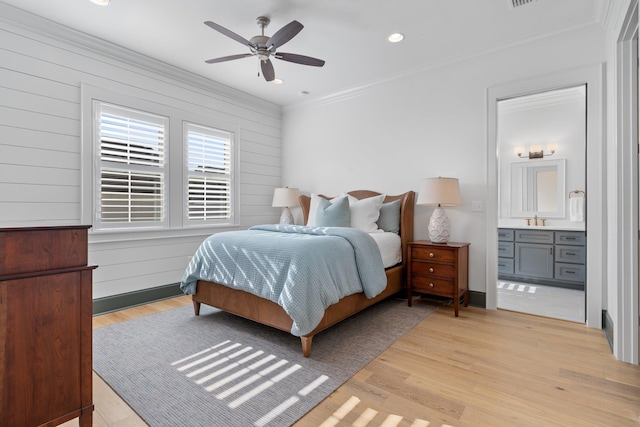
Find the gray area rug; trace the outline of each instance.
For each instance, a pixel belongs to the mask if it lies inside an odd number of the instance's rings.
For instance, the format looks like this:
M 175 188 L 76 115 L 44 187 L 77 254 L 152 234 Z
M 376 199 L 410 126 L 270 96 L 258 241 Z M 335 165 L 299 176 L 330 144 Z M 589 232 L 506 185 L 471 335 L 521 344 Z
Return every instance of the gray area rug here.
M 409 330 L 436 309 L 424 301 L 415 301 L 412 308 L 407 307 L 406 300 L 389 299 L 375 305 L 319 334 L 314 337 L 310 358 L 303 358 L 299 337 L 202 305 L 200 316 L 194 316 L 191 305 L 94 330 L 94 370 L 151 426 L 286 426 L 294 423 Z

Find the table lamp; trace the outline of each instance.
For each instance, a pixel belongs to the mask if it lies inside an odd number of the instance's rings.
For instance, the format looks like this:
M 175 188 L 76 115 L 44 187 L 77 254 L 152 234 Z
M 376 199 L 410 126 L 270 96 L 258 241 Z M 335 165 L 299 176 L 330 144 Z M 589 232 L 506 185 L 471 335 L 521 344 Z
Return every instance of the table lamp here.
M 273 207 L 281 207 L 283 208 L 280 220 L 280 224 L 287 224 L 294 225 L 294 219 L 289 207 L 298 205 L 299 188 L 290 188 L 286 187 L 284 188 L 276 188 L 274 192 L 272 204 Z
M 416 204 L 418 205 L 437 206 L 431 216 L 428 227 L 430 242 L 437 243 L 448 243 L 450 235 L 450 222 L 441 206 L 459 206 L 462 204 L 459 186 L 459 182 L 457 178 L 436 177 L 423 180 Z

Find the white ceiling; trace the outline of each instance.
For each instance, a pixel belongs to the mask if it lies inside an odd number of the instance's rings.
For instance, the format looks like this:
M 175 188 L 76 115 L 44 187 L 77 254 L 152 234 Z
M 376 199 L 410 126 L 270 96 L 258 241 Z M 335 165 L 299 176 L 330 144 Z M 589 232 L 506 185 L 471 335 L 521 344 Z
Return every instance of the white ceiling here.
M 461 59 L 516 45 L 524 41 L 575 30 L 592 25 L 602 25 L 611 0 L 540 0 L 515 8 L 510 7 L 511 0 L 273 0 L 113 0 L 105 8 L 85 0 L 1 0 L 6 3 L 99 38 L 281 105 L 293 104 L 303 97 L 317 98 L 365 86 Z M 278 51 L 301 54 L 326 60 L 325 66 L 320 68 L 273 60 L 276 76 L 284 80 L 282 85 L 268 83 L 259 75 L 259 59 L 252 57 L 216 64 L 205 64 L 206 59 L 249 52 L 247 47 L 204 25 L 203 21 L 210 20 L 248 39 L 261 33 L 255 19 L 263 14 L 272 20 L 264 35 L 270 36 L 293 19 L 301 22 L 305 28 Z M 385 39 L 392 31 L 405 33 L 404 42 L 392 44 Z

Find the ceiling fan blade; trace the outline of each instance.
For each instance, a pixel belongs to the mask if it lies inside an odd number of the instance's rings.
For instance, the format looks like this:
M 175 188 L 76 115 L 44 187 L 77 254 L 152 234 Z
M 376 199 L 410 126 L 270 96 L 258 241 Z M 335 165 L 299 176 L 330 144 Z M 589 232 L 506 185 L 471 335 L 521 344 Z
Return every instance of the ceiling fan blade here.
M 269 58 L 266 60 L 261 61 L 261 65 L 262 73 L 265 79 L 265 80 L 269 82 L 274 80 L 275 78 L 275 73 L 273 65 Z
M 252 47 L 256 46 L 248 40 L 233 32 L 211 21 L 205 21 L 204 24 L 217 31 L 247 46 Z
M 205 62 L 210 64 L 222 62 L 239 59 L 251 56 L 253 56 L 253 54 L 249 53 L 245 54 L 239 54 L 222 57 L 206 60 Z
M 323 60 L 307 56 L 289 53 L 276 52 L 275 57 L 277 58 L 286 61 L 300 64 L 305 65 L 321 67 L 325 64 L 325 61 Z
M 266 44 L 268 48 L 272 51 L 283 45 L 289 41 L 305 27 L 299 22 L 294 20 L 280 29 L 268 40 Z

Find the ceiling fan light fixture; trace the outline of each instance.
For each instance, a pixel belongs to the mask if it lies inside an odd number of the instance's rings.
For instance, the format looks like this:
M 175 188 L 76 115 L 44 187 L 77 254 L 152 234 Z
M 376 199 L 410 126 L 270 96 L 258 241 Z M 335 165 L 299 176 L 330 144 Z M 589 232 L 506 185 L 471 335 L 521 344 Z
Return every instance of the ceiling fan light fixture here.
M 93 3 L 100 6 L 108 6 L 110 2 L 110 0 L 89 0 Z
M 401 33 L 397 32 L 389 35 L 387 39 L 388 39 L 388 41 L 392 43 L 396 43 L 401 41 L 404 39 L 404 35 Z
M 279 78 L 275 78 L 275 79 L 271 81 L 273 82 L 271 83 L 278 85 L 285 83 L 283 82 L 285 81 Z

